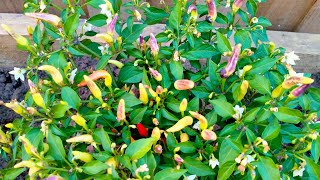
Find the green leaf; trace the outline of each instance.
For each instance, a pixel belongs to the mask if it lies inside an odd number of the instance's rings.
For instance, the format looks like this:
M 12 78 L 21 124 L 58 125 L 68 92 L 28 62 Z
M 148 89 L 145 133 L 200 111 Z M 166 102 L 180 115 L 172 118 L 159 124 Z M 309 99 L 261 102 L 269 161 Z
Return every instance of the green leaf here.
M 125 107 L 128 108 L 130 108 L 137 105 L 143 103 L 138 99 L 134 96 L 135 95 L 128 93 L 126 93 L 120 97 L 122 98 L 120 99 L 124 99 L 125 103 Z
M 48 154 L 52 156 L 55 160 L 63 161 L 65 158 L 66 154 L 62 141 L 59 136 L 54 135 L 51 131 L 48 131 L 48 141 L 49 149 Z
M 176 147 L 178 143 L 175 136 L 171 133 L 168 133 L 167 139 L 166 143 L 167 142 L 168 148 L 171 152 L 175 147 L 176 149 Z
M 208 90 L 203 86 L 198 86 L 194 88 L 190 91 L 196 96 L 196 97 L 201 99 L 205 98 L 204 99 L 208 98 L 209 94 L 210 94 Z
M 178 80 L 183 79 L 184 75 L 183 77 L 183 66 L 181 62 L 179 61 L 171 61 L 170 63 L 170 67 L 171 73 L 177 81 Z
M 32 37 L 33 41 L 38 45 L 42 44 L 41 43 L 41 38 L 42 36 L 41 31 L 39 23 L 35 28 L 33 32 Z
M 179 119 L 173 114 L 168 111 L 164 108 L 162 108 L 161 111 L 162 116 L 167 119 L 173 121 L 178 121 Z
M 240 154 L 242 150 L 242 146 L 241 146 L 240 142 L 232 140 L 233 139 L 227 138 L 222 142 L 221 147 L 219 151 L 219 166 L 221 166 L 225 163 L 229 161 L 234 161 L 236 157 Z
M 70 107 L 66 102 L 62 103 L 60 101 L 60 103 L 53 106 L 51 110 L 51 113 L 53 113 L 53 117 L 56 118 L 61 118 L 65 115 L 66 111 L 67 111 L 71 108 Z
M 314 161 L 317 163 L 318 163 L 320 155 L 320 137 L 318 136 L 316 140 L 312 141 L 311 153 Z
M 48 64 L 53 66 L 61 70 L 63 70 L 67 65 L 67 61 L 63 52 L 61 51 L 54 53 L 49 57 Z
M 131 29 L 128 27 L 125 28 L 122 33 L 123 42 L 127 44 L 129 44 L 135 42 L 139 37 L 143 30 L 147 25 L 145 24 L 134 24 Z
M 97 174 L 102 171 L 106 170 L 108 168 L 107 164 L 97 160 L 93 161 L 92 161 L 85 164 L 82 167 L 83 172 L 89 175 L 93 175 Z
M 234 36 L 235 44 L 239 44 L 239 42 L 242 46 L 242 49 L 250 48 L 251 46 L 251 42 L 252 44 L 251 40 L 250 35 L 248 31 L 243 30 L 239 29 L 241 30 L 237 30 Z
M 138 160 L 138 164 L 140 165 L 147 164 L 147 165 L 149 169 L 149 176 L 150 174 L 152 178 L 154 174 L 154 170 L 156 169 L 157 164 L 153 154 L 150 150 L 144 157 Z
M 110 153 L 112 152 L 111 147 L 111 143 L 108 133 L 102 128 L 98 129 L 97 128 L 94 132 L 93 136 L 94 140 L 98 143 L 101 143 L 104 150 Z
M 187 172 L 187 170 L 183 169 L 165 168 L 167 169 L 164 169 L 160 171 L 155 175 L 154 179 L 157 180 L 162 180 L 175 179 L 179 179 L 183 174 Z
M 249 0 L 248 2 L 247 0 L 246 6 L 248 11 L 252 17 L 255 17 L 258 7 L 257 8 L 257 3 L 253 0 Z
M 309 88 L 308 91 L 312 98 L 317 101 L 320 102 L 320 89 L 318 88 Z
M 131 112 L 130 117 L 130 124 L 136 124 L 141 122 L 145 113 L 147 109 L 147 107 L 143 107 L 143 108 L 136 109 Z
M 315 180 L 319 180 L 320 178 L 320 165 L 317 164 L 308 157 L 305 154 L 304 159 L 305 159 L 307 163 L 306 168 L 307 173 L 308 171 L 309 179 Z
M 80 17 L 78 13 L 76 13 L 72 15 L 67 18 L 65 23 L 64 24 L 64 30 L 67 35 L 72 35 L 77 30 L 79 23 L 79 19 Z
M 220 52 L 221 53 L 228 52 L 232 50 L 231 46 L 229 41 L 224 35 L 217 31 L 217 47 Z
M 254 79 L 249 80 L 250 87 L 251 87 L 261 94 L 271 94 L 271 90 L 270 90 L 271 88 L 270 81 L 265 77 L 261 75 L 256 75 L 252 78 Z
M 260 108 L 261 107 L 257 107 L 252 109 L 243 116 L 243 121 L 245 122 L 249 122 L 253 121 L 256 117 L 256 114 L 259 112 Z
M 191 174 L 195 174 L 197 176 L 203 176 L 214 175 L 215 173 L 212 168 L 207 165 L 203 164 L 202 162 L 195 159 L 189 156 L 188 156 L 184 159 L 183 163 L 188 170 L 189 173 Z
M 6 169 L 1 171 L 1 174 L 4 174 L 4 180 L 13 180 L 15 179 L 27 169 L 25 168 L 14 168 L 10 169 Z
M 218 99 L 214 100 L 210 100 L 209 102 L 213 105 L 214 109 L 218 114 L 219 115 L 224 118 L 228 118 L 233 117 L 231 116 L 235 114 L 235 112 L 233 108 L 232 104 L 231 104 L 225 100 L 221 99 Z
M 141 81 L 143 77 L 143 71 L 139 69 L 137 69 L 139 68 L 132 65 L 134 64 L 128 64 L 121 68 L 119 75 L 119 80 L 125 83 L 137 83 Z
M 266 57 L 262 59 L 257 61 L 252 64 L 252 69 L 246 73 L 248 74 L 246 75 L 263 74 L 267 71 L 271 69 L 274 65 L 276 63 L 277 59 L 269 58 L 271 57 Z
M 227 180 L 230 176 L 234 170 L 236 166 L 236 162 L 233 160 L 234 161 L 229 161 L 225 163 L 221 166 L 219 168 L 217 180 Z
M 172 11 L 171 12 L 171 13 L 168 20 L 169 24 L 169 26 L 177 31 L 179 31 L 180 24 L 182 19 L 182 6 L 180 1 L 176 1 L 176 3 Z
M 101 27 L 107 24 L 107 16 L 103 14 L 98 14 L 93 16 L 87 20 L 87 23 L 89 23 L 95 26 L 100 27 Z
M 287 107 L 279 107 L 278 110 L 278 112 L 273 112 L 273 113 L 277 118 L 278 119 L 283 122 L 296 124 L 302 121 L 304 118 L 303 114 L 298 110 L 294 109 L 291 109 Z
M 180 147 L 180 151 L 184 153 L 192 153 L 196 152 L 197 148 L 196 150 L 196 147 L 195 147 L 193 142 L 189 142 L 189 141 L 187 142 L 182 142 L 177 145 L 177 147 Z
M 161 20 L 169 16 L 168 15 L 163 9 L 161 9 L 154 7 L 149 7 L 151 8 L 146 8 L 144 9 L 146 17 L 146 19 L 145 23 L 147 23 L 149 25 L 155 24 L 161 22 Z
M 135 141 L 130 144 L 126 150 L 125 154 L 127 155 L 133 160 L 142 158 L 151 148 L 151 147 L 155 140 L 154 138 L 147 138 L 145 139 L 140 139 Z
M 62 100 L 68 103 L 68 105 L 74 109 L 78 109 L 81 104 L 81 100 L 77 93 L 71 88 L 69 87 L 63 87 L 61 91 L 61 94 Z
M 111 56 L 106 54 L 105 56 L 104 54 L 98 62 L 96 68 L 98 70 L 104 69 L 108 63 L 109 59 L 110 61 Z
M 262 138 L 266 140 L 266 141 L 270 141 L 275 138 L 279 135 L 281 126 L 280 125 L 278 121 L 279 120 L 273 119 L 273 121 L 269 123 L 267 127 L 264 130 L 262 134 Z
M 277 166 L 275 164 L 272 159 L 268 158 L 270 157 L 259 156 L 257 165 L 258 171 L 261 176 L 263 180 L 271 180 L 280 179 L 280 173 Z
M 202 58 L 210 58 L 215 55 L 219 53 L 214 48 L 214 47 L 208 44 L 203 44 L 194 48 L 189 51 L 184 52 L 181 56 L 189 60 L 198 60 Z

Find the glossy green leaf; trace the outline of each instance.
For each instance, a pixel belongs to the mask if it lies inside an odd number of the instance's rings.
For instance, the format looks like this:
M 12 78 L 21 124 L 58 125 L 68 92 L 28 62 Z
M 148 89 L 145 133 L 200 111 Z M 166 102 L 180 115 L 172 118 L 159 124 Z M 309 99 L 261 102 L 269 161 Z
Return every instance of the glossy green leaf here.
M 303 116 L 303 115 L 299 110 L 287 108 L 288 107 L 279 107 L 278 110 L 278 112 L 273 112 L 273 113 L 279 120 L 283 122 L 296 124 L 302 121 L 304 117 Z
M 154 138 L 147 138 L 145 139 L 140 139 L 135 141 L 130 144 L 126 150 L 125 154 L 127 155 L 133 160 L 142 158 L 151 148 L 151 147 L 155 140 Z
M 186 168 L 187 168 L 189 173 L 194 174 L 200 177 L 201 176 L 203 176 L 214 175 L 215 173 L 212 168 L 207 165 L 206 165 L 200 161 L 193 158 L 189 156 L 185 158 L 183 163 Z
M 93 161 L 87 163 L 82 166 L 83 172 L 89 175 L 93 175 L 97 174 L 102 171 L 106 170 L 108 168 L 107 164 L 97 160 Z
M 218 99 L 214 100 L 210 100 L 209 102 L 213 105 L 214 109 L 218 114 L 219 115 L 223 117 L 224 118 L 228 118 L 233 117 L 231 116 L 235 114 L 235 112 L 233 108 L 232 104 L 231 104 L 225 100 L 221 99 Z
M 277 166 L 276 165 L 273 161 L 273 160 L 268 157 L 260 156 L 259 155 L 257 166 L 258 171 L 261 176 L 264 180 L 269 180 L 280 179 L 280 173 Z
M 223 165 L 219 167 L 218 175 L 217 179 L 220 180 L 227 180 L 235 169 L 236 165 L 236 162 L 234 161 L 229 161 L 223 164 Z
M 160 171 L 155 175 L 154 179 L 157 180 L 163 180 L 174 179 L 178 179 L 186 172 L 188 171 L 184 169 L 183 169 L 165 168 L 167 169 L 164 169 Z
M 77 93 L 71 88 L 69 87 L 63 87 L 61 90 L 61 94 L 62 100 L 68 103 L 68 105 L 74 109 L 78 109 L 81 104 L 81 100 Z

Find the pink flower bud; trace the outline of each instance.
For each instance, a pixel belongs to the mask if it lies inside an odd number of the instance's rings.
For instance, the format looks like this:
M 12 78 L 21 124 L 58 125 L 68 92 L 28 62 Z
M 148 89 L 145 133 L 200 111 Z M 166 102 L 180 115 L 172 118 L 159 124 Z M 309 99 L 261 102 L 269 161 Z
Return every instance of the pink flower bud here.
M 298 87 L 291 91 L 290 95 L 288 95 L 294 98 L 296 98 L 303 94 L 310 86 L 310 84 L 306 84 L 302 85 Z
M 206 18 L 207 21 L 211 23 L 214 22 L 217 16 L 217 9 L 216 7 L 215 0 L 206 0 L 206 1 L 208 8 L 208 14 Z
M 112 20 L 107 26 L 107 33 L 110 34 L 114 34 L 115 26 L 117 22 L 118 16 L 118 14 L 115 14 L 114 18 Z
M 157 41 L 154 35 L 152 33 L 150 34 L 150 38 L 149 40 L 150 44 L 151 52 L 153 56 L 157 56 L 159 51 L 159 47 L 157 43 Z
M 232 6 L 233 13 L 236 13 L 239 9 L 244 3 L 246 0 L 235 0 Z
M 228 61 L 228 62 L 225 68 L 221 69 L 220 74 L 220 75 L 222 78 L 226 78 L 233 74 L 236 68 L 236 67 L 239 57 L 241 50 L 241 44 L 239 44 L 235 46 L 233 50 L 232 55 Z
M 201 134 L 202 138 L 205 140 L 210 140 L 215 141 L 217 138 L 216 133 L 211 130 L 206 129 L 202 131 Z
M 179 164 L 181 164 L 184 160 L 179 156 L 181 155 L 175 154 L 174 157 L 175 161 Z
M 158 154 L 161 154 L 163 149 L 162 150 L 162 146 L 159 144 L 157 144 L 154 149 L 154 152 Z
M 192 89 L 194 86 L 195 85 L 193 81 L 185 79 L 181 80 L 179 80 L 175 81 L 174 86 L 177 90 L 185 90 Z
M 157 81 L 161 81 L 162 80 L 162 76 L 158 71 L 151 68 L 149 68 L 150 71 L 152 75 Z

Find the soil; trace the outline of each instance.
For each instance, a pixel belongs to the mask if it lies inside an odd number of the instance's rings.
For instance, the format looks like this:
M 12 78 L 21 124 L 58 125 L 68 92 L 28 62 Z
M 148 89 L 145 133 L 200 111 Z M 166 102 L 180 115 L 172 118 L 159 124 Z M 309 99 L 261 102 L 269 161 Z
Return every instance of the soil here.
M 14 78 L 14 76 L 9 74 L 9 72 L 14 68 L 4 68 L 0 69 L 0 100 L 6 102 L 10 101 L 12 99 L 16 99 L 21 102 L 24 98 L 24 94 L 28 91 L 28 88 L 27 81 L 21 81 L 20 78 L 17 82 Z M 93 71 L 93 70 L 97 63 L 97 61 L 93 60 L 88 57 L 81 57 L 83 58 L 75 59 L 75 62 L 77 66 L 78 71 L 85 70 Z M 16 118 L 20 117 L 17 115 L 11 110 L 3 106 L 0 106 L 0 124 L 4 124 L 9 122 Z M 79 91 L 80 97 L 81 99 L 85 99 L 91 94 L 90 91 L 86 88 L 79 88 L 78 93 Z M 312 78 L 315 80 L 312 86 L 320 88 L 320 72 L 317 73 L 312 75 Z M 187 70 L 191 68 L 192 71 L 192 67 L 187 62 L 185 65 Z M 114 68 L 115 72 L 115 74 L 118 74 L 118 69 Z

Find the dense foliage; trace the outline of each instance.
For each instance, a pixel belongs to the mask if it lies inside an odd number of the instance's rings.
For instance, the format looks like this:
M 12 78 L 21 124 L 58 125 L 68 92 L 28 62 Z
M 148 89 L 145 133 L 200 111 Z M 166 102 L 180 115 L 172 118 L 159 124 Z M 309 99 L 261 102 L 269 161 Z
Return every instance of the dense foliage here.
M 29 52 L 25 70 L 16 69 L 11 73 L 21 79 L 25 71 L 30 89 L 23 102 L 0 102 L 22 116 L 0 130 L 1 155 L 8 160 L 7 169 L 1 170 L 0 176 L 5 179 L 13 179 L 27 170 L 29 179 L 190 179 L 290 179 L 295 178 L 320 179 L 319 163 L 320 147 L 320 124 L 316 122 L 320 112 L 320 90 L 309 86 L 313 81 L 308 74 L 296 73 L 291 66 L 298 57 L 292 53 L 286 53 L 284 48 L 278 48 L 268 40 L 266 28 L 272 24 L 264 17 L 256 17 L 258 0 L 207 0 L 203 2 L 176 0 L 170 6 L 161 1 L 163 8 L 151 7 L 148 3 L 135 0 L 124 3 L 119 0 L 88 0 L 82 5 L 79 0 L 62 0 L 66 7 L 59 7 L 48 0 L 25 0 L 24 9 L 26 15 L 37 20 L 37 26 L 28 28 L 30 39 L 19 35 L 5 25 L 1 25 L 17 42 L 20 49 Z M 89 56 L 98 64 L 86 71 L 77 69 L 76 62 L 81 56 Z M 83 20 L 85 6 L 101 9 L 101 13 Z M 61 17 L 46 13 L 50 8 L 61 11 Z M 217 9 L 226 11 L 221 13 Z

